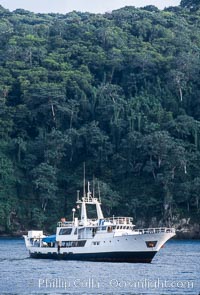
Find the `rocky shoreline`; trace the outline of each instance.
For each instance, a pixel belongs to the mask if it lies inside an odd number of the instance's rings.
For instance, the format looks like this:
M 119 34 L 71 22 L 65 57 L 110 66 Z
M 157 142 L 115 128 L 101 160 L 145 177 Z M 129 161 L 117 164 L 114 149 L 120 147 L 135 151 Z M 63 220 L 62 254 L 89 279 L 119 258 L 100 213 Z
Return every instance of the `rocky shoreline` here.
M 200 239 L 200 224 L 198 223 L 194 223 L 190 224 L 190 219 L 181 219 L 179 222 L 174 224 L 173 227 L 175 227 L 176 231 L 176 239 Z
M 176 234 L 175 238 L 178 239 L 200 239 L 200 226 L 196 224 L 194 225 L 188 226 L 187 228 L 183 228 L 179 229 L 176 230 Z

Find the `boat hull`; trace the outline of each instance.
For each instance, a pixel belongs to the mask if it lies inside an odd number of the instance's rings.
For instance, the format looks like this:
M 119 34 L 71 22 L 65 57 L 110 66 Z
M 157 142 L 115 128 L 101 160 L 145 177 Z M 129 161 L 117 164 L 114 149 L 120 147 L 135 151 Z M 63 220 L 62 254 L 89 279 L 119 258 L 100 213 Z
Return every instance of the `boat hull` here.
M 157 252 L 158 251 L 146 251 L 144 252 L 107 252 L 101 253 L 103 252 L 95 253 L 62 253 L 50 252 L 46 253 L 36 252 L 30 253 L 30 257 L 35 258 L 63 260 L 74 260 L 85 261 L 106 262 L 117 262 L 138 263 L 150 263 Z

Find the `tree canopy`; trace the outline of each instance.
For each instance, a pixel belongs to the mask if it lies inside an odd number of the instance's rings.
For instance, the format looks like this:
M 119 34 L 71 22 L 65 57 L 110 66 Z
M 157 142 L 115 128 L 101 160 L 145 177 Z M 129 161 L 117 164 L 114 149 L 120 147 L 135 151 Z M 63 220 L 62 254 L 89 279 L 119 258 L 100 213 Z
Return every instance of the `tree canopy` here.
M 181 218 L 189 218 L 194 222 L 199 219 L 200 161 L 200 82 L 199 78 L 200 64 L 199 54 L 200 42 L 199 30 L 200 26 L 199 1 L 182 0 L 180 7 L 171 7 L 162 11 L 153 6 L 147 6 L 143 8 L 126 7 L 103 14 L 73 12 L 65 14 L 36 14 L 21 9 L 11 12 L 0 5 L 0 232 L 12 232 L 16 230 L 43 227 L 50 232 L 59 218 L 71 215 L 71 209 L 76 200 L 76 190 L 81 188 L 83 162 L 86 163 L 87 178 L 91 179 L 95 176 L 99 183 L 106 214 L 126 214 L 149 224 L 153 218 L 162 224 L 170 224 Z
M 180 6 L 183 7 L 188 8 L 194 10 L 198 10 L 200 7 L 200 1 L 198 0 L 181 0 Z

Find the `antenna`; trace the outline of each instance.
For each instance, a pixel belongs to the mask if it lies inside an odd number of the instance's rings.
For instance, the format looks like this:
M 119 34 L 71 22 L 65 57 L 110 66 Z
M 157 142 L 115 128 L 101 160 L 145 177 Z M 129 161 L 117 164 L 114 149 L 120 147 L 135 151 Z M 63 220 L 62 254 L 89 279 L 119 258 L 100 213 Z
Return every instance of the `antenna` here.
M 86 195 L 85 186 L 85 161 L 83 164 L 83 168 L 84 172 L 83 170 L 84 174 L 83 185 L 83 195 L 84 199 Z
M 90 190 L 90 184 L 88 180 L 88 191 L 87 195 L 88 199 L 87 197 L 89 203 L 90 200 L 90 193 L 91 195 Z
M 99 201 L 101 203 L 100 191 L 99 180 L 98 182 L 98 189 Z
M 93 197 L 94 199 L 95 189 L 95 179 L 93 174 Z

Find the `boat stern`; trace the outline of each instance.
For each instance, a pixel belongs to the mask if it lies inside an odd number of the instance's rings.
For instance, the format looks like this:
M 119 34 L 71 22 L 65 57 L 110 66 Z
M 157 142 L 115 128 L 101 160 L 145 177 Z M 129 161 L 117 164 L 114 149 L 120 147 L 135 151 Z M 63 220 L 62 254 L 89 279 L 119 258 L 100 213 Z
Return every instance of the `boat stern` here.
M 35 230 L 31 230 L 30 232 L 29 230 L 27 235 L 23 235 L 25 242 L 26 247 L 29 251 L 29 248 L 33 246 L 37 243 L 38 244 L 40 244 L 41 239 L 45 237 L 43 233 L 43 231 Z

